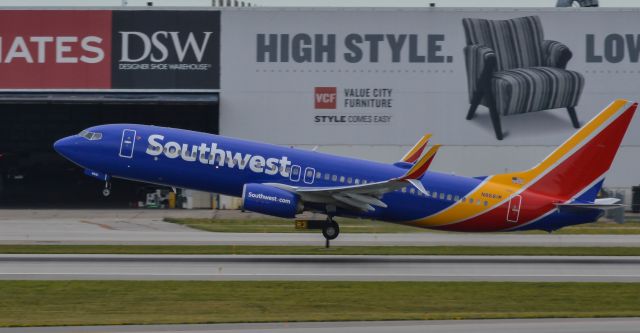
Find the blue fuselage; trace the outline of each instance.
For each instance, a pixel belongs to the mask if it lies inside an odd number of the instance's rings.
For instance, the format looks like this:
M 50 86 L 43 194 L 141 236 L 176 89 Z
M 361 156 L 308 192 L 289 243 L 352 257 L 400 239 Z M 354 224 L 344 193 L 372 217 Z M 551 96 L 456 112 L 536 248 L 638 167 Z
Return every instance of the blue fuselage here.
M 185 130 L 133 124 L 115 124 L 98 126 L 87 129 L 86 133 L 100 133 L 100 138 L 91 140 L 91 135 L 78 135 L 65 138 L 56 143 L 56 150 L 77 164 L 97 174 L 170 186 L 218 193 L 233 196 L 241 196 L 245 183 L 277 183 L 301 187 L 326 187 L 345 186 L 383 181 L 401 176 L 412 166 L 407 163 L 387 164 L 268 144 Z M 392 222 L 405 222 L 417 220 L 444 211 L 464 198 L 485 181 L 485 177 L 473 178 L 428 171 L 421 179 L 422 184 L 431 195 L 427 196 L 410 187 L 386 193 L 381 198 L 388 207 L 366 212 L 340 209 L 337 215 L 366 217 Z M 575 217 L 554 213 L 537 222 L 537 228 L 556 229 L 565 225 L 586 222 L 594 217 Z M 323 206 L 309 205 L 312 210 L 323 211 Z M 526 228 L 534 228 L 535 224 Z

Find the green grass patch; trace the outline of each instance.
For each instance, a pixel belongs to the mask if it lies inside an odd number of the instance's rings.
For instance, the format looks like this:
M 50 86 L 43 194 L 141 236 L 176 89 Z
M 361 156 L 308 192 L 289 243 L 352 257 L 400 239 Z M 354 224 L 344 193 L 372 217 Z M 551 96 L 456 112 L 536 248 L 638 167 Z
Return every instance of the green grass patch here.
M 328 249 L 320 246 L 248 246 L 218 245 L 0 245 L 0 253 L 5 254 L 166 254 L 201 255 L 208 254 L 265 255 L 532 255 L 546 255 L 553 256 L 557 255 L 582 256 L 640 256 L 640 247 L 548 247 L 470 246 L 334 246 Z
M 95 325 L 198 323 L 326 321 L 458 319 L 487 318 L 613 317 L 640 316 L 640 283 L 540 283 L 476 282 L 269 282 L 263 281 L 229 282 L 175 281 L 3 281 L 0 285 L 0 326 Z
M 308 232 L 319 233 L 319 230 L 299 230 L 294 228 L 294 220 L 290 219 L 267 218 L 253 219 L 215 219 L 193 218 L 164 218 L 165 221 L 190 227 L 196 229 L 215 232 L 235 232 L 258 233 L 278 233 L 301 232 Z M 427 232 L 427 230 L 413 227 L 383 222 L 360 219 L 339 219 L 340 231 L 347 233 L 404 233 Z
M 294 228 L 294 220 L 273 218 L 245 219 L 215 219 L 193 218 L 164 218 L 166 222 L 184 225 L 196 229 L 215 232 L 278 233 L 307 232 L 318 232 L 318 230 L 298 230 Z M 424 232 L 439 233 L 443 232 L 398 224 L 362 219 L 352 219 L 342 218 L 338 220 L 341 233 L 417 233 Z M 620 224 L 605 220 L 597 222 L 567 227 L 553 232 L 555 234 L 565 235 L 578 234 L 640 234 L 640 221 L 635 220 Z M 516 234 L 546 234 L 546 231 L 523 231 Z

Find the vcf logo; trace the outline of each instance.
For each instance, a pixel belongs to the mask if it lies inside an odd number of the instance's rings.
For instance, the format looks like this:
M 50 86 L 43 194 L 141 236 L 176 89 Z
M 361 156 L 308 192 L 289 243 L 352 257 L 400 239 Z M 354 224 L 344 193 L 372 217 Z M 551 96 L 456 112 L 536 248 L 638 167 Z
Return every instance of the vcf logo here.
M 149 36 L 143 32 L 133 31 L 121 31 L 122 53 L 120 60 L 122 62 L 140 62 L 149 59 L 152 63 L 164 62 L 171 55 L 175 55 L 179 62 L 183 62 L 188 53 L 192 53 L 197 62 L 201 62 L 211 36 L 213 32 L 202 32 L 201 36 L 196 37 L 192 31 L 187 34 L 174 31 L 157 31 Z
M 315 87 L 315 94 L 314 92 L 315 100 L 315 109 L 336 109 L 337 91 L 337 87 Z

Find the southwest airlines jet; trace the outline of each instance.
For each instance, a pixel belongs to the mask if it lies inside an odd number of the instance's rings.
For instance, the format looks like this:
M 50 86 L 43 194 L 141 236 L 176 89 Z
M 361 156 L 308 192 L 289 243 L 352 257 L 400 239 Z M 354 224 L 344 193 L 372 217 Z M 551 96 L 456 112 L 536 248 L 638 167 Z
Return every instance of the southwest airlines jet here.
M 430 136 L 426 135 L 397 163 L 387 164 L 178 129 L 132 124 L 112 124 L 92 127 L 54 143 L 55 151 L 85 169 L 86 174 L 105 181 L 105 195 L 109 195 L 109 180 L 113 177 L 242 197 L 243 209 L 278 217 L 292 218 L 306 210 L 328 214 L 321 231 L 327 240 L 337 238 L 340 226 L 333 219 L 337 216 L 359 217 L 431 229 L 470 232 L 487 232 L 537 229 L 551 231 L 570 225 L 593 222 L 603 215 L 604 210 L 620 206 L 615 199 L 595 199 L 635 112 L 637 103 L 617 99 L 538 164 L 528 170 L 480 177 L 467 177 L 427 171 L 440 145 L 435 145 L 424 153 Z

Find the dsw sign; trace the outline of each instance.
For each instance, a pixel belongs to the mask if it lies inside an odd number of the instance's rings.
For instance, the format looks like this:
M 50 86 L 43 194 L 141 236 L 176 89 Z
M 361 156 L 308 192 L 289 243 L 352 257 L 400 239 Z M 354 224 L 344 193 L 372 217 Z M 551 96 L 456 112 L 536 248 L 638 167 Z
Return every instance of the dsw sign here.
M 150 35 L 137 31 L 119 31 L 121 38 L 121 55 L 119 61 L 131 63 L 144 62 L 151 62 L 158 63 L 168 61 L 177 61 L 183 63 L 186 57 L 189 62 L 202 62 L 209 41 L 213 32 L 202 32 L 198 34 L 191 32 L 187 33 L 176 31 L 157 31 Z M 187 58 L 191 54 L 194 58 Z

